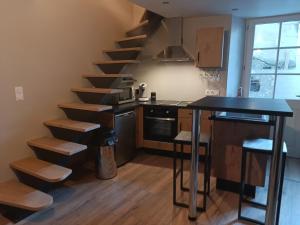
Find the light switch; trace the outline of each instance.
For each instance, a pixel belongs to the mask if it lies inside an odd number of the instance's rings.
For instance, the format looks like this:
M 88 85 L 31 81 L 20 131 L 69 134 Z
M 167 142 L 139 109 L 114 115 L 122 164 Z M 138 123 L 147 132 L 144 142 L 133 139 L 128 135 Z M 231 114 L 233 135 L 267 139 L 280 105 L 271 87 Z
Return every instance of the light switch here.
M 23 87 L 21 86 L 17 86 L 16 88 L 15 86 L 15 91 L 16 101 L 23 101 L 24 100 L 24 96 Z

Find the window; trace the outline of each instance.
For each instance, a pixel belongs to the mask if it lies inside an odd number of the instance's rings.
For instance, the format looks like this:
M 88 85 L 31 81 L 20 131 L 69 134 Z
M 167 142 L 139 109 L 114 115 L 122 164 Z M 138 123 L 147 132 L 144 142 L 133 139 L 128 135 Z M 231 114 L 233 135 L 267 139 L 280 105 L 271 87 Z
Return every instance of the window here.
M 246 57 L 245 69 L 248 87 L 248 96 L 258 98 L 269 98 L 296 99 L 300 94 L 300 15 L 299 18 L 264 19 L 261 19 L 248 22 L 249 31 L 248 34 L 248 49 Z

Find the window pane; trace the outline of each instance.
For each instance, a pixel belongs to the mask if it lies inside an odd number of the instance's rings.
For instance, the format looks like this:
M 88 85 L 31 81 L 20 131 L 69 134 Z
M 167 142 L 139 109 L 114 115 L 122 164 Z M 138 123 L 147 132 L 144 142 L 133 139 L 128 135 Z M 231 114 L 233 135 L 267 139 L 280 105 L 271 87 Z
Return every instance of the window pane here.
M 280 49 L 279 54 L 278 69 L 278 73 L 300 73 L 300 48 L 295 48 L 297 49 Z
M 254 50 L 253 53 L 251 71 L 251 73 L 259 73 L 257 74 L 266 73 L 275 73 L 275 67 L 277 54 L 277 50 L 272 50 L 274 49 L 270 50 Z
M 300 46 L 300 21 L 292 21 L 290 22 L 286 22 L 282 23 L 281 40 L 280 46 L 283 47 L 287 47 Z
M 278 47 L 279 29 L 280 24 L 278 23 L 272 23 L 268 24 L 260 24 L 255 26 L 254 46 L 254 48 L 261 48 Z
M 251 75 L 249 97 L 258 98 L 273 98 L 273 91 L 274 87 L 275 75 Z
M 278 75 L 277 78 L 276 83 L 275 98 L 286 99 L 299 99 L 295 96 L 297 95 L 300 95 L 300 75 Z

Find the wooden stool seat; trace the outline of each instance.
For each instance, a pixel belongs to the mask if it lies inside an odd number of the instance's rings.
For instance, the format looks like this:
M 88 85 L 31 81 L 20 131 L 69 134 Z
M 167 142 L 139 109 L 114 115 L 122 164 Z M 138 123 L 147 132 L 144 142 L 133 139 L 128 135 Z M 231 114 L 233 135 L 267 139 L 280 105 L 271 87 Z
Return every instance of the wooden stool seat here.
M 244 149 L 249 152 L 261 153 L 268 154 L 272 154 L 272 152 L 273 140 L 267 139 L 255 139 L 251 140 L 245 140 L 243 143 L 243 149 Z M 285 142 L 284 141 L 283 148 L 283 153 L 287 153 L 287 147 Z
M 192 141 L 192 132 L 188 131 L 182 131 L 175 137 L 174 142 L 178 144 L 184 144 L 191 145 Z M 199 145 L 202 146 L 206 147 L 205 146 L 209 145 L 210 139 L 210 135 L 209 135 L 205 133 L 201 133 L 200 136 L 200 138 Z

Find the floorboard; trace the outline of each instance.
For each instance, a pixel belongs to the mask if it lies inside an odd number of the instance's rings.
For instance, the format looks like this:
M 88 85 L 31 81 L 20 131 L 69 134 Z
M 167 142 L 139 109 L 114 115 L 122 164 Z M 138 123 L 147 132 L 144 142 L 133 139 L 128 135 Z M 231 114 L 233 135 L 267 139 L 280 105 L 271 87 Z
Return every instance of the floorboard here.
M 237 221 L 237 216 L 238 194 L 215 190 L 215 179 L 212 179 L 212 190 L 208 202 L 207 212 L 199 214 L 197 222 L 190 222 L 187 218 L 187 209 L 178 208 L 173 206 L 172 201 L 172 159 L 166 157 L 144 154 L 140 154 L 135 160 L 118 169 L 118 177 L 111 180 L 102 181 L 95 178 L 93 174 L 89 173 L 77 180 L 69 181 L 63 187 L 53 191 L 54 203 L 51 207 L 41 212 L 35 214 L 19 222 L 18 225 L 36 225 L 40 224 L 49 225 L 136 225 L 189 225 L 193 224 L 198 225 L 225 225 L 250 224 L 241 221 Z M 299 208 L 300 196 L 300 176 L 299 172 L 300 164 L 300 160 L 292 159 L 287 161 L 286 179 L 284 184 L 281 225 L 295 225 L 300 224 L 300 212 Z M 245 213 L 260 217 L 265 213 L 255 211 L 245 208 Z M 258 198 L 264 198 L 266 189 L 259 189 Z M 185 183 L 188 184 L 188 172 L 185 173 Z M 182 195 L 183 199 L 187 199 L 187 196 Z

